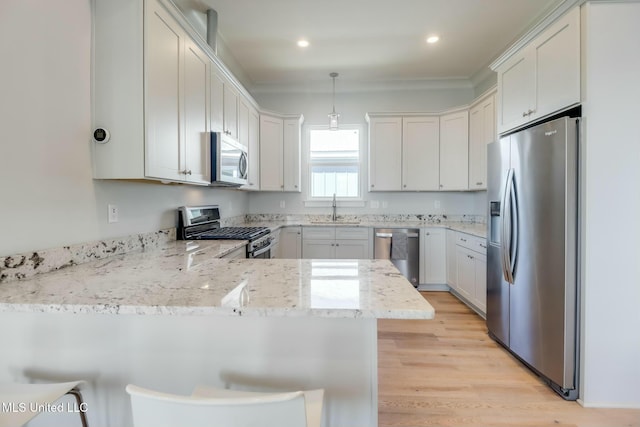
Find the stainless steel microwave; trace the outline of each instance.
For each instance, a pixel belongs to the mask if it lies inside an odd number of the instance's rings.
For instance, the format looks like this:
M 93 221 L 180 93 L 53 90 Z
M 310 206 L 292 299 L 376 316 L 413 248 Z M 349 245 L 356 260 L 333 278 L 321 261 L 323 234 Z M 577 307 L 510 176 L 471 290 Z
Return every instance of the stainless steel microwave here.
M 247 147 L 223 133 L 219 132 L 211 132 L 211 157 L 212 179 L 212 185 L 217 186 L 239 186 L 247 184 L 248 160 L 248 154 Z

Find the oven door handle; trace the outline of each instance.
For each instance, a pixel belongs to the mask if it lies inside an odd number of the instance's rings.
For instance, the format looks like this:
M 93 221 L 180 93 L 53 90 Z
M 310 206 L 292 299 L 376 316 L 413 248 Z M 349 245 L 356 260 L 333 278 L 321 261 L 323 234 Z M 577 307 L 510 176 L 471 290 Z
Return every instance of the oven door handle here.
M 274 240 L 272 239 L 268 245 L 256 251 L 251 252 L 251 258 L 254 258 L 262 254 L 271 249 L 274 245 Z

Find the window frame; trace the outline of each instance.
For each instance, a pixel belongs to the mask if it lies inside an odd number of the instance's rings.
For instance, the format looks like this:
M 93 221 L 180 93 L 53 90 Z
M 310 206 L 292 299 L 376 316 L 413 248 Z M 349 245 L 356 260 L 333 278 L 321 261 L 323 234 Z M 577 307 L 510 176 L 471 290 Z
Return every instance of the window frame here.
M 352 124 L 341 124 L 339 130 L 358 130 L 358 159 L 357 163 L 358 171 L 358 195 L 354 197 L 336 196 L 336 200 L 343 202 L 354 202 L 354 206 L 360 206 L 363 202 L 364 185 L 363 168 L 365 161 L 363 130 L 362 125 Z M 307 196 L 305 202 L 305 206 L 313 206 L 315 202 L 320 206 L 324 206 L 332 202 L 332 197 L 312 197 L 312 166 L 320 164 L 312 162 L 311 157 L 311 135 L 312 131 L 325 130 L 330 132 L 329 125 L 309 125 L 306 134 L 305 154 L 307 166 Z

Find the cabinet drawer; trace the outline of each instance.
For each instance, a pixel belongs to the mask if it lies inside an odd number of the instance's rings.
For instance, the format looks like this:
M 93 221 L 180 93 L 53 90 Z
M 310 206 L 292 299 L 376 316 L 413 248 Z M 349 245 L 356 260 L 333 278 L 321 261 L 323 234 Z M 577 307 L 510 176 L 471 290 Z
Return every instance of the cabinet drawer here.
M 335 227 L 327 227 L 322 226 L 318 227 L 303 227 L 303 239 L 331 239 L 331 240 L 335 239 L 336 231 Z
M 456 239 L 456 244 L 479 253 L 486 254 L 486 239 L 481 238 L 463 233 L 457 232 Z
M 366 227 L 336 227 L 335 232 L 336 239 L 355 240 L 368 240 L 371 230 Z

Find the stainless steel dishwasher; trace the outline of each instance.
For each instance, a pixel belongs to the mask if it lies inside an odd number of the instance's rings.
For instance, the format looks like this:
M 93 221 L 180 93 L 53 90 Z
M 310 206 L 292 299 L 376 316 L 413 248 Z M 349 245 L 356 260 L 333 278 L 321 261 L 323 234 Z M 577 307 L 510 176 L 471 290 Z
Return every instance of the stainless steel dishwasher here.
M 374 229 L 374 259 L 389 259 L 408 280 L 417 288 L 419 281 L 419 229 L 405 229 L 396 228 L 392 229 Z

